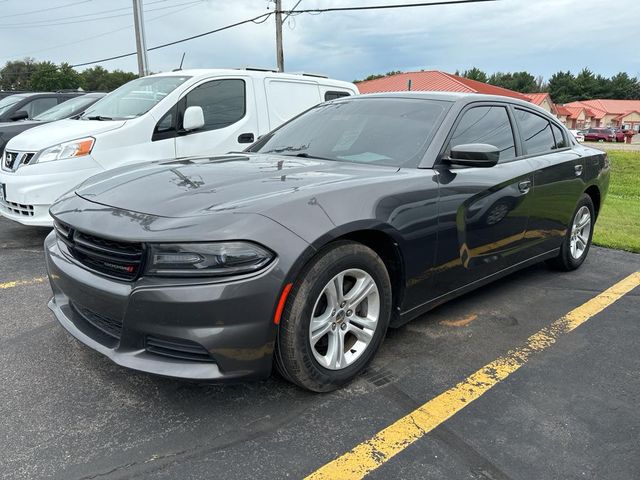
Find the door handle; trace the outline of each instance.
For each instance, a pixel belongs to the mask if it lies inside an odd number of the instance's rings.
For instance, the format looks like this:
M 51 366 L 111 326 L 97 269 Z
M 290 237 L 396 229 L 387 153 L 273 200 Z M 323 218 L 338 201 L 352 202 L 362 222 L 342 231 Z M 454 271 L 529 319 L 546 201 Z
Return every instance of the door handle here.
M 581 165 L 575 165 L 574 167 L 575 175 L 578 176 L 582 175 L 583 171 L 583 166 Z
M 237 142 L 238 140 L 238 143 L 253 143 L 255 139 L 255 137 L 253 133 L 243 133 L 238 136 Z
M 518 184 L 518 188 L 519 190 L 522 194 L 526 194 L 530 191 L 531 185 L 531 181 L 527 180 L 526 181 L 522 181 Z

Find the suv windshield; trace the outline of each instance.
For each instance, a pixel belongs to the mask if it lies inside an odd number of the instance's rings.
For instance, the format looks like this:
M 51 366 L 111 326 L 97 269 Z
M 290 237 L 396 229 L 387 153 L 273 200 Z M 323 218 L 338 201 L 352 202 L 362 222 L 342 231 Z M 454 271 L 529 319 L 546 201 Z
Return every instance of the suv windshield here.
M 417 166 L 427 148 L 438 125 L 452 102 L 424 99 L 390 98 L 369 98 L 338 101 L 319 105 L 267 135 L 247 151 L 268 153 L 342 161 L 393 166 Z
M 189 78 L 189 76 L 151 76 L 137 79 L 127 83 L 97 102 L 82 115 L 81 119 L 96 119 L 100 120 L 123 119 L 128 119 L 143 115 Z
M 40 121 L 54 121 L 66 118 L 70 116 L 75 112 L 81 111 L 85 107 L 95 102 L 97 97 L 95 96 L 83 96 L 85 95 L 67 100 L 62 103 L 57 105 L 34 117 L 33 120 Z
M 26 97 L 25 95 L 12 95 L 4 98 L 0 100 L 0 115 L 4 114 L 7 111 L 14 105 Z

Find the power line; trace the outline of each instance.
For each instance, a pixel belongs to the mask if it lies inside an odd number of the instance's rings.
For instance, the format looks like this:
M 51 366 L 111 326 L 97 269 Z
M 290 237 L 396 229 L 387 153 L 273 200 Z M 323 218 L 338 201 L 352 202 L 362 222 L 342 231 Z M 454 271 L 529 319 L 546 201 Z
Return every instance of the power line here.
M 63 8 L 69 7 L 90 2 L 92 0 L 82 0 L 75 2 L 71 3 L 57 6 L 53 7 L 25 12 L 14 14 L 7 15 L 3 15 L 3 18 L 7 18 L 27 15 L 35 13 L 48 12 L 46 11 L 57 10 Z
M 424 2 L 417 3 L 390 5 L 358 6 L 354 7 L 336 7 L 320 9 L 307 9 L 294 11 L 292 10 L 283 10 L 282 13 L 294 14 L 313 13 L 321 13 L 345 11 L 381 10 L 382 9 L 408 8 L 415 7 L 438 6 L 442 5 L 465 4 L 476 3 L 493 2 L 499 0 L 450 0 L 448 1 Z
M 53 46 L 38 50 L 32 51 L 10 56 L 11 57 L 1 57 L 3 60 L 8 59 L 22 57 L 42 52 L 53 50 L 71 45 L 75 45 L 80 42 L 84 42 L 109 35 L 124 30 L 132 29 L 134 25 L 130 24 L 119 28 L 91 36 L 77 39 L 73 41 Z M 187 10 L 195 7 L 195 4 L 181 8 L 177 11 L 173 11 L 152 17 L 144 22 L 150 23 L 156 20 L 172 15 L 179 14 Z M 152 3 L 158 3 L 157 1 Z M 176 7 L 177 5 L 172 6 Z
M 265 20 L 271 16 L 274 12 L 270 12 L 261 15 L 216 29 L 196 35 L 188 37 L 171 42 L 149 48 L 148 51 L 152 51 L 188 41 L 215 33 L 249 23 L 264 23 L 259 20 Z M 78 67 L 114 60 L 131 56 L 136 55 L 137 52 L 130 53 L 119 55 L 98 60 L 72 65 L 70 67 Z
M 132 16 L 131 7 L 125 7 L 97 12 L 54 19 L 43 20 L 26 23 L 0 24 L 0 29 L 19 29 L 31 27 L 42 27 L 66 25 L 78 23 L 83 23 L 121 17 Z M 164 10 L 186 5 L 199 3 L 204 0 L 193 0 L 188 2 L 150 9 L 145 11 L 150 12 Z M 103 16 L 96 16 L 101 14 L 114 12 L 128 9 L 127 13 Z M 150 2 L 148 5 L 165 2 L 168 0 L 159 0 L 154 2 Z M 61 20 L 73 20 L 65 22 L 58 22 Z
M 493 2 L 499 0 L 450 0 L 446 1 L 427 2 L 393 5 L 383 5 L 352 7 L 338 7 L 322 9 L 310 9 L 291 11 L 284 10 L 280 13 L 298 14 L 309 13 L 321 13 L 343 11 L 351 11 L 374 10 L 402 8 L 423 7 L 432 6 L 462 4 Z M 270 16 L 275 14 L 275 12 L 270 12 L 264 14 L 216 29 L 149 48 L 148 51 L 156 50 L 188 41 L 249 23 L 262 23 L 267 20 Z M 126 53 L 119 55 L 73 65 L 70 67 L 79 67 L 129 57 L 137 54 L 137 52 Z

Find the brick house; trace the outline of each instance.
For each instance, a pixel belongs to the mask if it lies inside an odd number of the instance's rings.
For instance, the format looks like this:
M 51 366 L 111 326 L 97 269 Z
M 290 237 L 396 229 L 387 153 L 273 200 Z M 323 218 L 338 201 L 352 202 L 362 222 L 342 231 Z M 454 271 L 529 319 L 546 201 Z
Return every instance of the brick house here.
M 530 102 L 538 106 L 555 115 L 557 115 L 557 111 L 556 106 L 553 102 L 551 98 L 549 93 L 543 92 L 545 93 L 529 93 L 523 94 L 528 98 Z
M 594 100 L 589 100 L 572 102 L 564 105 L 565 107 L 578 109 L 583 108 L 593 113 L 593 119 L 591 127 L 615 127 L 640 131 L 640 100 L 624 100 L 602 99 L 596 99 Z

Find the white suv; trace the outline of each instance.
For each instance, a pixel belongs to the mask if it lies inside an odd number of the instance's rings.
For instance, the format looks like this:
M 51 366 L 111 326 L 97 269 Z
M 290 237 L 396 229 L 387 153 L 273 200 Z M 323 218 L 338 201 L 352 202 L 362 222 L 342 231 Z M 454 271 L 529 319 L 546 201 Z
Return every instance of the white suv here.
M 359 93 L 354 84 L 312 75 L 279 73 L 271 71 L 246 69 L 242 70 L 185 70 L 148 76 L 129 82 L 94 104 L 78 118 L 59 121 L 29 130 L 11 139 L 6 146 L 0 171 L 0 214 L 25 225 L 52 226 L 52 221 L 48 212 L 49 206 L 60 196 L 93 175 L 128 164 L 189 156 L 219 154 L 243 149 L 259 137 L 320 102 Z

